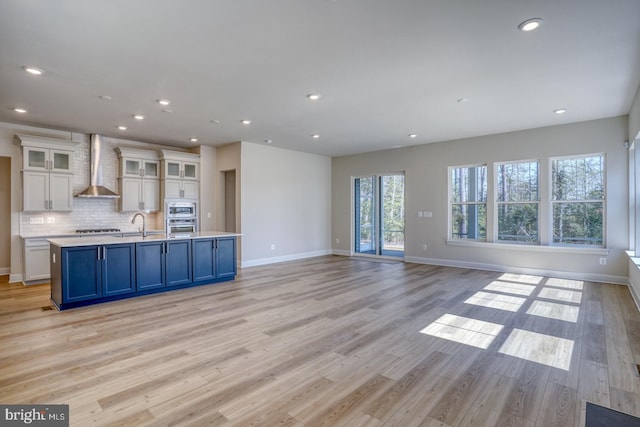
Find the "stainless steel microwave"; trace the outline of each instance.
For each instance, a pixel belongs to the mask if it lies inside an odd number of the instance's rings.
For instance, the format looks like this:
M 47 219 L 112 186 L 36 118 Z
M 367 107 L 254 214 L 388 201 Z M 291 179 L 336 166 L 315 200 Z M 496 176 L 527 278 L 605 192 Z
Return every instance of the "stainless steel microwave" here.
M 166 218 L 197 218 L 197 202 L 171 201 L 166 201 Z
M 169 234 L 194 233 L 197 232 L 197 220 L 194 218 L 190 219 L 184 218 L 176 218 L 172 219 L 168 218 L 166 221 L 166 233 Z

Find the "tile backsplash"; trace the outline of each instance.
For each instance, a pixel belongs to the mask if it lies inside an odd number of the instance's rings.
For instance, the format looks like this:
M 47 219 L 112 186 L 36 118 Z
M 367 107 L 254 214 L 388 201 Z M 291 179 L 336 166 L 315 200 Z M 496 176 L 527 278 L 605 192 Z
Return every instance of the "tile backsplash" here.
M 45 212 L 21 213 L 20 235 L 27 236 L 69 233 L 79 229 L 117 228 L 123 231 L 137 231 L 141 224 L 139 219 L 134 226 L 130 221 L 134 213 L 130 212 L 122 213 L 118 211 L 118 199 L 95 199 L 73 198 L 73 212 Z M 79 193 L 89 185 L 90 179 L 90 147 L 88 140 L 78 144 L 74 153 L 74 175 L 73 194 Z M 119 193 L 117 178 L 118 170 L 118 160 L 114 145 L 106 137 L 103 141 L 102 152 L 103 182 L 106 187 Z M 158 214 L 147 214 L 147 229 L 153 229 L 160 228 L 156 225 Z

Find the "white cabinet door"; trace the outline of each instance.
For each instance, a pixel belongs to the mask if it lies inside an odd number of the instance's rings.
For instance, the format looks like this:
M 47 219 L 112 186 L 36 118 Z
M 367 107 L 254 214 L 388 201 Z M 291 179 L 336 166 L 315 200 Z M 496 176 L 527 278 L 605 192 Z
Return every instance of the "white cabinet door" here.
M 165 190 L 165 195 L 164 193 L 165 198 L 180 198 L 182 193 L 182 186 L 180 180 L 165 180 L 164 184 Z
M 160 197 L 159 181 L 156 179 L 144 179 L 140 182 L 142 183 L 142 200 L 141 198 L 143 204 L 142 209 L 152 211 L 160 211 Z
M 185 179 L 193 180 L 197 180 L 198 179 L 197 168 L 198 165 L 195 163 L 183 162 L 182 167 L 182 177 Z
M 71 211 L 73 207 L 73 198 L 72 194 L 73 176 L 66 174 L 57 174 L 51 173 L 49 179 L 49 194 L 50 198 L 49 208 L 53 211 Z
M 49 263 L 50 245 L 46 240 L 25 240 L 24 261 L 25 268 L 24 281 L 42 280 L 50 278 L 50 261 Z
M 23 179 L 23 211 L 47 211 L 49 208 L 49 172 L 24 172 Z
M 140 210 L 142 193 L 142 184 L 140 178 L 121 178 L 120 210 L 123 212 Z
M 198 187 L 199 183 L 196 181 L 183 181 L 182 184 L 183 186 L 182 197 L 187 198 L 197 199 L 198 197 Z

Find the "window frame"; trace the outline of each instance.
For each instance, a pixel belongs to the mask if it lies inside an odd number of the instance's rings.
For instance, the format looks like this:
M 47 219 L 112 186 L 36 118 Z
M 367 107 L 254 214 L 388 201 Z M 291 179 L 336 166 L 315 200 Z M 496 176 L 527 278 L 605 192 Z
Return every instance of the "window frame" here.
M 606 222 L 607 218 L 607 158 L 606 153 L 599 153 L 591 153 L 572 155 L 557 156 L 549 157 L 548 163 L 549 165 L 549 181 L 548 185 L 549 193 L 548 204 L 549 226 L 548 233 L 550 246 L 558 247 L 577 248 L 607 248 L 607 226 Z M 579 159 L 589 158 L 590 157 L 601 157 L 603 166 L 602 175 L 602 181 L 603 195 L 602 199 L 592 199 L 570 200 L 556 201 L 554 198 L 553 162 L 558 160 Z M 554 228 L 554 205 L 560 203 L 602 203 L 602 244 L 584 244 L 556 243 L 553 236 Z
M 490 178 L 490 169 L 488 163 L 473 163 L 473 164 L 449 166 L 447 170 L 448 194 L 448 202 L 447 206 L 448 210 L 447 216 L 448 220 L 447 240 L 451 240 L 462 241 L 487 242 L 490 235 L 489 226 L 490 222 L 488 213 L 489 209 L 490 192 L 490 186 L 489 182 Z M 481 202 L 476 201 L 470 202 L 454 202 L 452 179 L 452 174 L 454 170 L 459 169 L 480 168 L 485 167 L 486 185 L 485 201 Z M 484 206 L 486 214 L 485 234 L 485 238 L 469 238 L 453 237 L 453 227 L 454 222 L 453 217 L 453 205 L 465 205 Z
M 541 221 L 543 206 L 542 201 L 542 193 L 541 189 L 542 185 L 541 175 L 542 171 L 542 163 L 541 159 L 523 159 L 521 160 L 514 160 L 495 162 L 493 164 L 494 174 L 494 190 L 493 188 L 494 198 L 493 202 L 494 208 L 493 216 L 494 218 L 494 231 L 493 242 L 500 244 L 531 245 L 540 245 L 542 241 L 541 232 Z M 526 201 L 499 201 L 499 174 L 501 165 L 509 165 L 522 164 L 524 163 L 537 163 L 537 169 L 536 179 L 537 187 L 537 199 Z M 524 205 L 526 204 L 535 204 L 537 207 L 537 215 L 536 219 L 537 231 L 537 236 L 536 240 L 531 242 L 521 241 L 503 240 L 499 238 L 500 234 L 499 221 L 499 205 Z

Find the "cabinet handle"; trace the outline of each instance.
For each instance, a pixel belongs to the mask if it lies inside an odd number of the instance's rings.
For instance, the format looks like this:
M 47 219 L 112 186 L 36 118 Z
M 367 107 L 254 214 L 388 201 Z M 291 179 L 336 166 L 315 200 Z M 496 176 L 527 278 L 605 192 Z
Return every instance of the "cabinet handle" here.
M 169 252 L 169 246 L 168 242 L 165 242 L 166 248 L 166 253 L 168 256 Z
M 103 246 L 102 249 L 103 254 L 102 259 L 106 261 L 106 247 Z

